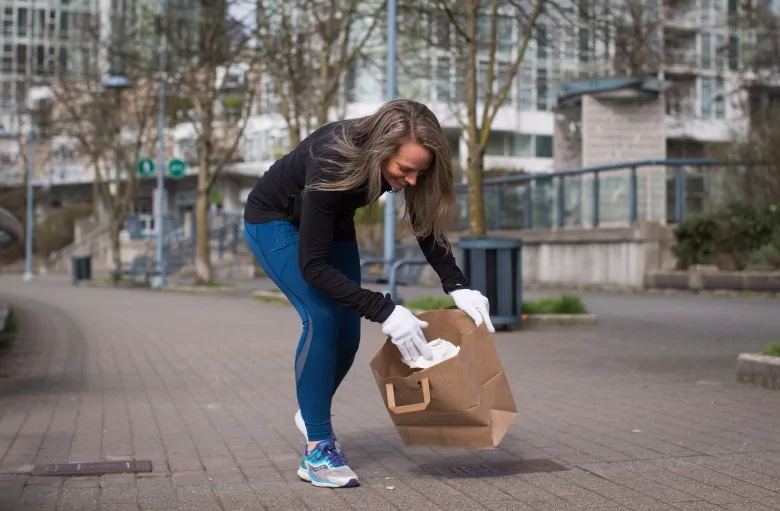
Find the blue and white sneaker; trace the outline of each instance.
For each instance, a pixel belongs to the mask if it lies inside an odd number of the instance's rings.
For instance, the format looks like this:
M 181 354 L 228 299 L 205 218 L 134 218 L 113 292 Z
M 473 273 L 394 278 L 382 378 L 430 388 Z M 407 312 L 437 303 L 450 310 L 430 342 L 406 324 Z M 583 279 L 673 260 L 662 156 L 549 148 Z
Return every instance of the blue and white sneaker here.
M 304 455 L 297 473 L 302 480 L 310 482 L 316 487 L 336 488 L 359 487 L 358 477 L 348 466 L 345 459 L 336 448 L 332 440 L 324 440 L 319 443 L 310 454 L 307 446 L 304 451 Z
M 300 433 L 303 435 L 305 440 L 308 441 L 307 429 L 304 420 L 303 420 L 300 408 L 296 413 L 294 417 L 295 424 Z M 344 454 L 334 432 L 332 435 L 332 439 L 336 448 L 340 453 Z

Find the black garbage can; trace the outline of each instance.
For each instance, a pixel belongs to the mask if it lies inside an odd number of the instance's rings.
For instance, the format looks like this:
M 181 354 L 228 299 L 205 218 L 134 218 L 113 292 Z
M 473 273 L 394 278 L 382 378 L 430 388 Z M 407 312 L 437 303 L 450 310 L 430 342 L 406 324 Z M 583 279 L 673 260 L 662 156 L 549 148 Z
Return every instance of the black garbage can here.
M 72 272 L 74 285 L 83 280 L 92 280 L 91 267 L 91 256 L 87 255 L 85 256 L 74 256 L 71 258 L 72 264 Z
M 522 240 L 513 238 L 487 237 L 464 237 L 459 240 L 461 255 L 460 265 L 469 283 L 470 287 L 483 293 L 489 299 L 491 320 L 496 327 L 520 326 L 522 321 Z

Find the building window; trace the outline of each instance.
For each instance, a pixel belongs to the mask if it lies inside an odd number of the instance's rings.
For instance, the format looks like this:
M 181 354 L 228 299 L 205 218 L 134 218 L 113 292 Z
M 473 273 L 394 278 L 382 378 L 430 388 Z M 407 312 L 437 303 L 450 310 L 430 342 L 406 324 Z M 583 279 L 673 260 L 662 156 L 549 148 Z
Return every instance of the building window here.
M 489 156 L 520 157 L 530 158 L 534 156 L 532 145 L 534 140 L 532 135 L 506 131 L 491 131 L 489 135 L 485 154 Z M 551 142 L 552 138 L 547 136 Z
M 535 139 L 535 151 L 536 157 L 541 158 L 553 158 L 553 137 L 549 135 L 536 135 Z
M 718 77 L 720 78 L 716 78 L 716 87 L 715 110 L 715 117 L 718 119 L 726 119 L 726 107 L 725 90 L 725 86 L 723 78 Z
M 732 71 L 737 71 L 739 68 L 740 55 L 739 48 L 739 41 L 737 37 L 732 35 L 733 36 L 729 36 L 728 59 L 729 59 L 729 69 Z
M 436 97 L 437 101 L 444 102 L 449 102 L 451 98 L 451 66 L 449 57 L 439 56 L 436 61 L 436 75 L 435 79 Z
M 489 156 L 505 156 L 507 152 L 506 149 L 506 141 L 508 133 L 500 131 L 491 131 L 489 134 L 485 154 Z
M 707 77 L 703 77 L 700 79 L 701 83 L 701 117 L 705 119 L 711 118 L 713 113 L 713 93 L 712 78 Z
M 536 106 L 538 111 L 546 111 L 548 108 L 548 92 L 547 71 L 544 69 L 537 69 L 536 90 Z
M 518 133 L 514 133 L 510 141 L 511 145 L 510 146 L 509 155 L 516 157 L 533 157 L 532 144 L 532 136 L 530 135 Z
M 513 41 L 513 27 L 514 21 L 512 18 L 504 17 L 499 17 L 497 21 L 498 24 L 497 29 L 497 49 L 499 53 L 510 54 L 514 46 Z
M 533 109 L 533 93 L 534 89 L 533 74 L 533 67 L 531 63 L 522 62 L 517 79 L 517 109 L 520 111 L 528 111 Z
M 712 35 L 707 33 L 702 33 L 700 39 L 700 45 L 701 65 L 702 69 L 707 70 L 711 70 L 713 66 Z
M 543 24 L 539 24 L 537 28 L 537 35 L 536 39 L 537 49 L 537 60 L 541 62 L 545 61 L 547 57 L 547 48 L 548 44 L 547 37 L 547 27 Z

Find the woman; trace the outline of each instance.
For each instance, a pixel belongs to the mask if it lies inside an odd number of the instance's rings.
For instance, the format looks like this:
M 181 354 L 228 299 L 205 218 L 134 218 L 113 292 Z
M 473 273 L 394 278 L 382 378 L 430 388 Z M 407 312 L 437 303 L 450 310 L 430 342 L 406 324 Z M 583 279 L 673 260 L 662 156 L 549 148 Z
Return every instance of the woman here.
M 425 105 L 404 99 L 386 103 L 372 116 L 327 124 L 302 141 L 299 146 L 272 165 L 249 194 L 244 216 L 247 241 L 260 265 L 296 308 L 304 325 L 294 361 L 299 409 L 294 422 L 308 440 L 297 475 L 321 487 L 348 487 L 358 485 L 358 476 L 349 468 L 334 435 L 330 421 L 332 397 L 351 366 L 359 345 L 361 316 L 381 325 L 383 333 L 390 337 L 406 360 L 432 356 L 422 331 L 428 325 L 388 296 L 360 287 L 361 269 L 353 217 L 357 208 L 376 203 L 383 193 L 404 191 L 405 209 L 424 256 L 440 277 L 444 291 L 452 296 L 457 306 L 471 316 L 478 325 L 484 321 L 490 331 L 494 330 L 488 314 L 488 300 L 479 292 L 465 288 L 466 280 L 457 266 L 445 236 L 454 212 L 454 187 L 450 151 L 436 117 Z

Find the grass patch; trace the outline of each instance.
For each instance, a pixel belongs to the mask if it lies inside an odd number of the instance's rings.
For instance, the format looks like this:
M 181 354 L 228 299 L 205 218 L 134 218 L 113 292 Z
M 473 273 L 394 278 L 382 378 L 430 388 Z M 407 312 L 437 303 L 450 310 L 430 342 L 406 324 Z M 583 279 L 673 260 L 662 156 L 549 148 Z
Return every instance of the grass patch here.
M 10 310 L 6 319 L 5 327 L 0 333 L 0 348 L 5 348 L 11 341 L 17 329 L 17 321 L 15 316 L 12 310 Z
M 557 297 L 543 298 L 537 300 L 523 301 L 523 313 L 528 315 L 539 314 L 565 314 L 569 315 L 584 314 L 588 313 L 586 306 L 579 296 L 566 294 Z
M 537 300 L 529 300 L 523 301 L 523 314 L 531 315 L 546 314 L 564 314 L 571 315 L 588 313 L 587 309 L 581 298 L 575 295 L 564 294 L 557 297 L 542 298 Z M 410 309 L 421 310 L 437 310 L 454 305 L 454 300 L 448 296 L 426 296 L 411 300 L 405 303 L 405 306 Z
M 775 356 L 780 357 L 780 342 L 772 342 L 764 348 L 764 349 L 761 353 L 762 355 L 771 356 Z
M 272 293 L 282 294 L 282 292 L 280 289 L 276 288 L 271 288 L 264 291 L 266 291 Z
M 191 284 L 195 287 L 215 288 L 228 287 L 234 287 L 230 284 L 225 283 L 217 281 L 216 281 L 214 282 L 201 283 L 197 283 Z
M 424 310 L 426 311 L 431 310 L 436 310 L 452 306 L 455 304 L 454 300 L 449 296 L 426 296 L 410 300 L 404 303 L 404 306 L 409 309 Z

